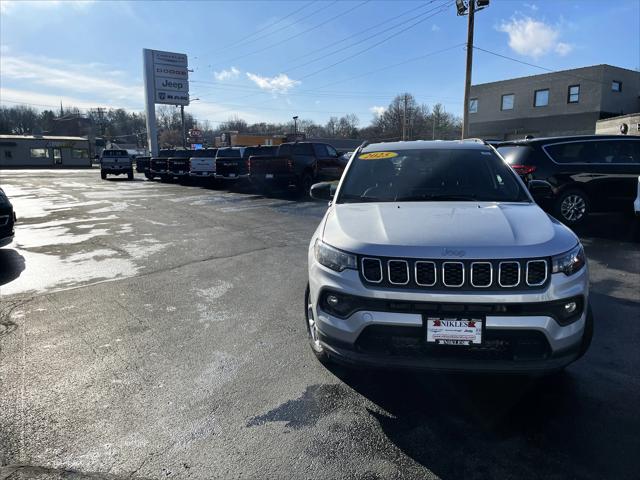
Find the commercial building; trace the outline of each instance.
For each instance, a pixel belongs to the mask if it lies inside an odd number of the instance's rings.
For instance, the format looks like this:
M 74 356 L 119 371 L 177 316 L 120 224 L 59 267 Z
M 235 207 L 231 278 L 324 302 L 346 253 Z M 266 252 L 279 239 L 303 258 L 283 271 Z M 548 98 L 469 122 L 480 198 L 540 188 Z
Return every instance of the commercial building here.
M 624 115 L 596 121 L 596 134 L 613 135 L 640 135 L 640 113 L 636 113 L 634 114 Z
M 531 135 L 535 137 L 583 134 L 594 134 L 597 121 L 605 118 L 640 112 L 640 72 L 607 65 L 597 65 L 587 67 L 475 85 L 471 87 L 469 110 L 469 136 L 490 139 L 515 139 Z
M 82 137 L 47 136 L 33 135 L 0 135 L 0 168 L 11 168 L 34 167 L 48 168 L 63 167 L 91 167 L 91 160 L 89 139 Z

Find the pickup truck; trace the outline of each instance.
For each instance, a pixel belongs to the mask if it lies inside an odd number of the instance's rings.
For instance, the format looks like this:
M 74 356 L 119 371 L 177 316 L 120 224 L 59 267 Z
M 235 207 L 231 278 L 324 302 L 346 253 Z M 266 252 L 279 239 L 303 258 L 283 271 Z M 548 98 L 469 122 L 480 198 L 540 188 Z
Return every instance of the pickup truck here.
M 136 168 L 136 172 L 145 174 L 149 172 L 148 171 L 150 166 L 150 158 L 152 157 L 146 156 L 138 156 L 135 160 Z
M 244 154 L 245 150 L 245 147 L 229 147 L 218 149 L 216 156 L 216 171 L 215 178 L 227 180 L 237 180 L 240 178 L 244 178 L 248 175 L 247 166 L 247 159 Z
M 192 154 L 193 150 L 177 149 L 173 153 L 167 160 L 167 170 L 169 178 L 175 177 L 180 178 L 189 176 L 190 167 L 189 164 L 189 160 Z
M 149 179 L 153 179 L 157 177 L 163 180 L 169 179 L 167 169 L 168 159 L 174 155 L 175 150 L 169 149 L 161 149 L 157 157 L 152 157 L 150 161 L 149 173 L 144 175 Z
M 207 149 L 195 150 L 191 152 L 189 175 L 195 178 L 214 178 L 216 171 L 216 158 L 217 148 L 209 148 Z
M 100 166 L 101 179 L 106 179 L 108 174 L 116 175 L 125 174 L 127 175 L 129 180 L 133 180 L 134 176 L 133 169 L 133 163 L 131 157 L 127 151 L 123 149 L 104 149 L 101 155 Z
M 341 176 L 347 163 L 332 146 L 324 143 L 306 142 L 282 143 L 273 156 L 252 156 L 249 160 L 249 179 L 260 190 L 267 191 L 274 187 L 294 187 L 299 194 L 308 195 L 311 186 L 316 182 L 338 180 Z

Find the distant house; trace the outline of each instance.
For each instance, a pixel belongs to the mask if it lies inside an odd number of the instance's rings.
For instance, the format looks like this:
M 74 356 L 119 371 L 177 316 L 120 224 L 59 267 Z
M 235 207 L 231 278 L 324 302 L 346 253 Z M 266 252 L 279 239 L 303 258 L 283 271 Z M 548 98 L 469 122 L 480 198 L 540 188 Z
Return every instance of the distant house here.
M 507 139 L 522 138 L 529 134 L 535 137 L 561 135 L 594 134 L 597 120 L 640 111 L 640 72 L 607 65 L 598 65 L 587 67 L 475 85 L 471 86 L 469 110 L 469 136 L 490 139 Z
M 61 136 L 19 135 L 0 135 L 0 168 L 11 168 L 34 167 L 48 168 L 71 167 L 91 167 L 89 139 L 83 137 Z

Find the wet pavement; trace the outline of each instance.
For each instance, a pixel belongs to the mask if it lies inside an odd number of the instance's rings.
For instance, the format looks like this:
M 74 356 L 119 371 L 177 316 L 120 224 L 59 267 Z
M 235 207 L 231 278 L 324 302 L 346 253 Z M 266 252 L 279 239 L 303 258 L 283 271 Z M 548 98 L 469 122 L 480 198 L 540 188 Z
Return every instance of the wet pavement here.
M 297 201 L 287 196 L 266 198 L 250 193 L 145 181 L 100 181 L 97 170 L 70 171 L 0 171 L 0 183 L 14 204 L 19 220 L 15 243 L 0 250 L 0 479 L 241 478 L 456 478 L 634 479 L 639 477 L 640 375 L 640 227 L 630 218 L 606 215 L 594 216 L 580 233 L 590 262 L 596 331 L 590 352 L 561 375 L 541 379 L 353 371 L 319 365 L 307 347 L 303 313 L 307 243 L 325 208 L 324 204 Z

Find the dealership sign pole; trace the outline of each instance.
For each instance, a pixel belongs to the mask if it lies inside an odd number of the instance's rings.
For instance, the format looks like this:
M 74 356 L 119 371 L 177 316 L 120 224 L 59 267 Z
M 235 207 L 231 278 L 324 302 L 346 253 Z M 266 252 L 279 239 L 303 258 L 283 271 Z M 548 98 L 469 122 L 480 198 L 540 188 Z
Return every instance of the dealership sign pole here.
M 158 156 L 158 145 L 155 104 L 169 104 L 183 107 L 189 104 L 188 63 L 186 54 L 143 49 L 144 86 L 145 96 L 146 121 L 149 150 L 152 156 Z

